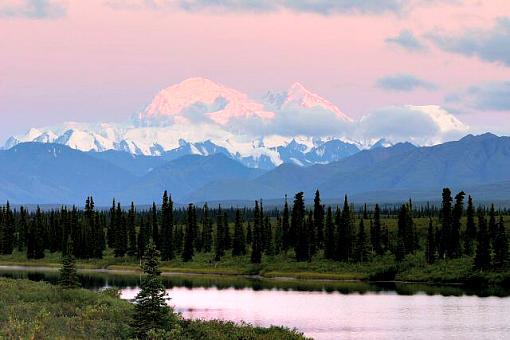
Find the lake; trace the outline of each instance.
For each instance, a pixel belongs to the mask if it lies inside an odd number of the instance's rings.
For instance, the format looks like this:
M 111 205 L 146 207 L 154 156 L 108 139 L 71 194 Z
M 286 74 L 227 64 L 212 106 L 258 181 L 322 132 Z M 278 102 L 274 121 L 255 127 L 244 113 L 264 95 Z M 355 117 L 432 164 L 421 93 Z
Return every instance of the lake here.
M 186 275 L 171 275 L 163 277 L 172 306 L 186 318 L 217 319 L 248 322 L 259 326 L 280 325 L 295 328 L 316 339 L 467 339 L 501 339 L 510 338 L 510 299 L 507 291 L 498 288 L 490 290 L 484 289 L 473 290 L 455 286 L 434 286 L 418 284 L 317 281 L 302 281 L 286 279 L 262 279 L 258 278 Z M 84 288 L 97 289 L 114 286 L 122 289 L 122 298 L 132 299 L 138 291 L 140 276 L 131 274 L 86 272 L 79 275 Z M 54 271 L 21 267 L 17 268 L 0 268 L 0 276 L 57 282 L 58 274 Z

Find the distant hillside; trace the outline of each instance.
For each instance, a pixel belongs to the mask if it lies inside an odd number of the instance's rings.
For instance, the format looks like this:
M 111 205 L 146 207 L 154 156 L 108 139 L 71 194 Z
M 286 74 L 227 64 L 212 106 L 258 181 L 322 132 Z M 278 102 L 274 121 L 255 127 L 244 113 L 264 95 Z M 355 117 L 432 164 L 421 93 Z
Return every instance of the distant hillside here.
M 271 171 L 249 168 L 220 151 L 209 156 L 189 155 L 176 158 L 175 154 L 157 157 L 134 155 L 118 151 L 96 152 L 81 152 L 59 144 L 24 143 L 0 152 L 0 201 L 9 200 L 13 203 L 68 204 L 81 204 L 87 195 L 94 195 L 97 204 L 109 204 L 114 196 L 126 204 L 132 200 L 141 205 L 159 201 L 162 192 L 168 189 L 177 203 L 204 201 L 233 201 L 262 199 L 281 199 L 286 194 L 290 196 L 299 191 L 304 191 L 309 198 L 317 188 L 325 199 L 336 199 L 348 193 L 355 201 L 380 202 L 402 201 L 410 197 L 416 200 L 437 199 L 437 192 L 445 186 L 475 194 L 479 199 L 507 200 L 510 196 L 510 138 L 485 134 L 478 136 L 468 135 L 460 140 L 431 147 L 417 147 L 406 142 L 386 148 L 376 148 L 359 152 L 347 158 L 331 163 L 303 167 L 292 163 L 285 163 Z

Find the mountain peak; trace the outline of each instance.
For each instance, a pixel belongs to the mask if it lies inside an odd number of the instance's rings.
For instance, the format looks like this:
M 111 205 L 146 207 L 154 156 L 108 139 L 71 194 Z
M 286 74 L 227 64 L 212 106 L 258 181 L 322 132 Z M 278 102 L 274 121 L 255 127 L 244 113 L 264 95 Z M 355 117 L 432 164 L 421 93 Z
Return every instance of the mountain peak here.
M 169 86 L 158 93 L 144 111 L 139 114 L 138 118 L 142 121 L 159 121 L 163 120 L 167 123 L 172 124 L 185 124 L 189 123 L 189 116 L 203 115 L 218 124 L 223 125 L 227 124 L 232 118 L 255 117 L 263 119 L 271 119 L 275 116 L 273 112 L 264 111 L 263 105 L 252 100 L 245 94 L 236 90 L 215 82 L 206 78 L 194 77 L 185 80 L 177 84 Z
M 353 121 L 350 117 L 344 113 L 335 105 L 326 99 L 315 93 L 307 89 L 299 82 L 294 82 L 290 87 L 287 93 L 287 97 L 281 106 L 295 106 L 307 109 L 318 108 L 333 112 L 334 112 L 337 117 L 345 121 Z

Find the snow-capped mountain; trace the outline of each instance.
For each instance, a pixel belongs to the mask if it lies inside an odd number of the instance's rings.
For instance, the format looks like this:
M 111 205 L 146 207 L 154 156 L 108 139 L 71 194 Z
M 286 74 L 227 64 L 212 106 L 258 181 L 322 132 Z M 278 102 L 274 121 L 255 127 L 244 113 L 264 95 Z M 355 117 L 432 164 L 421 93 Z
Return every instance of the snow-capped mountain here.
M 65 145 L 81 151 L 99 151 L 116 150 L 138 155 L 165 156 L 173 159 L 186 155 L 209 155 L 221 153 L 249 167 L 270 169 L 283 163 L 293 163 L 301 166 L 330 163 L 352 155 L 363 149 L 389 146 L 401 140 L 386 140 L 379 136 L 370 135 L 373 130 L 366 124 L 379 124 L 379 116 L 371 116 L 355 121 L 328 100 L 309 90 L 299 83 L 295 83 L 284 92 L 269 92 L 259 101 L 249 98 L 246 94 L 205 78 L 190 78 L 160 91 L 145 109 L 123 123 L 83 123 L 69 122 L 55 127 L 33 128 L 23 135 L 10 137 L 5 143 L 4 150 L 24 142 L 53 143 Z M 438 126 L 438 131 L 445 134 L 455 131 L 465 132 L 465 126 L 447 111 L 435 106 L 409 107 L 405 111 L 399 110 L 399 114 L 409 112 L 423 116 L 422 120 Z M 386 126 L 391 124 L 389 116 L 384 118 Z M 391 116 L 392 109 L 382 112 Z
M 338 119 L 348 122 L 352 122 L 352 119 L 348 115 L 344 113 L 336 106 L 327 100 L 316 94 L 308 90 L 299 82 L 295 82 L 287 91 L 275 93 L 269 91 L 264 98 L 265 102 L 278 111 L 285 110 L 294 110 L 298 109 L 302 110 L 311 109 L 320 109 L 334 113 Z

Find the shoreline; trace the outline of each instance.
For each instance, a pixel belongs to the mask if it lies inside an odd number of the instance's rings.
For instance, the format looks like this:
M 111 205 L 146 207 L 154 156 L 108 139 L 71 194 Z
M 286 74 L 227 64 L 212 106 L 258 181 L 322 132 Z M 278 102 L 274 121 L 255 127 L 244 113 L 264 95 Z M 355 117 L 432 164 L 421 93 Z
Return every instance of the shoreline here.
M 355 283 L 357 282 L 371 284 L 421 284 L 433 286 L 455 286 L 459 287 L 466 286 L 468 283 L 458 282 L 451 282 L 441 283 L 430 281 L 387 280 L 344 279 L 334 278 L 318 278 L 310 277 L 306 278 L 289 275 L 290 276 L 264 276 L 263 274 L 253 275 L 237 273 L 238 274 L 217 272 L 203 273 L 204 272 L 181 270 L 183 271 L 162 271 L 161 276 L 185 276 L 208 277 L 241 277 L 247 279 L 256 279 L 274 281 L 320 282 L 349 283 Z M 78 273 L 94 273 L 112 275 L 135 275 L 142 274 L 141 270 L 134 269 L 118 268 L 80 268 L 78 265 Z M 6 265 L 0 264 L 0 270 L 11 271 L 21 271 L 58 272 L 59 268 L 50 264 L 38 266 L 30 265 L 12 264 Z M 328 274 L 335 275 L 335 273 L 317 273 L 315 274 L 327 276 Z

